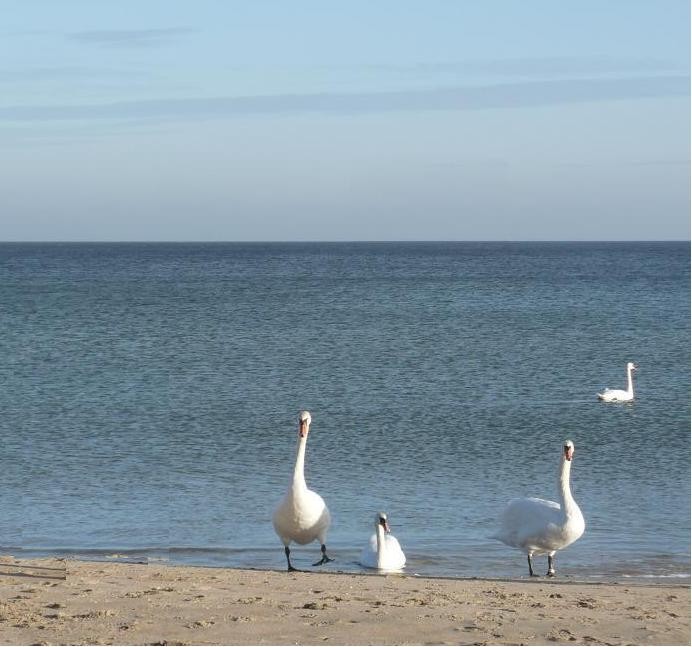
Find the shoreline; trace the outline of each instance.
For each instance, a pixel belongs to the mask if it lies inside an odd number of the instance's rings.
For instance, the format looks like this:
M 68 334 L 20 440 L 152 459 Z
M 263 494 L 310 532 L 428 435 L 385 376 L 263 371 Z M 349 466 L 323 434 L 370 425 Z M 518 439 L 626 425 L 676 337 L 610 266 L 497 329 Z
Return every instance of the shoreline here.
M 596 582 L 538 578 L 531 580 L 433 577 L 399 574 L 328 572 L 296 572 L 161 564 L 141 564 L 49 558 L 16 560 L 4 555 L 0 562 L 0 644 L 345 644 L 690 644 L 690 583 Z
M 15 552 L 11 547 L 6 547 L 0 554 L 0 560 L 7 558 L 25 562 L 50 559 L 83 562 L 200 568 L 213 569 L 243 570 L 265 572 L 284 572 L 284 558 L 275 561 L 279 566 L 266 563 L 257 565 L 241 562 L 211 561 L 163 557 L 167 550 L 156 548 L 121 549 L 112 548 L 104 549 L 20 549 Z M 661 584 L 692 583 L 692 572 L 674 572 L 666 574 L 642 573 L 625 574 L 619 573 L 604 574 L 576 573 L 568 567 L 563 570 L 559 568 L 557 579 L 564 583 L 587 584 Z M 418 571 L 412 559 L 398 575 L 430 579 L 511 582 L 522 582 L 529 581 L 525 575 L 454 574 L 449 572 L 431 573 L 422 568 Z M 331 566 L 317 572 L 336 575 L 342 574 L 357 575 L 379 575 L 370 569 L 361 566 L 357 561 L 357 552 L 354 551 L 353 559 L 338 562 L 341 567 Z M 689 563 L 679 564 L 680 569 L 690 568 Z M 269 549 L 272 555 L 276 554 L 276 549 Z M 218 549 L 202 549 L 214 552 Z

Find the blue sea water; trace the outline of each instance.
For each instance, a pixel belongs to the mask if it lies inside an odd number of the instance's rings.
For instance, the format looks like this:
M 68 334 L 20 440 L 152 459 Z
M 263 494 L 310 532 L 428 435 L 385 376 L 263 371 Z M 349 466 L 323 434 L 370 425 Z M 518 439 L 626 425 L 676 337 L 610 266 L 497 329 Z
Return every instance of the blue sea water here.
M 306 461 L 307 482 L 325 498 L 334 518 L 327 545 L 335 560 L 322 570 L 358 570 L 356 559 L 372 530 L 374 512 L 384 509 L 408 557 L 407 572 L 430 575 L 524 577 L 526 557 L 490 538 L 506 501 L 518 495 L 556 499 L 556 476 L 562 441 L 570 437 L 576 444 L 571 486 L 588 524 L 583 538 L 557 556 L 558 574 L 575 578 L 690 577 L 690 243 L 447 243 L 143 244 L 0 244 L 0 551 L 20 556 L 44 554 L 284 569 L 283 547 L 272 529 L 271 514 L 290 481 L 296 448 L 298 410 L 309 409 L 313 416 Z M 625 362 L 639 364 L 634 405 L 606 405 L 595 400 L 598 389 L 625 386 Z M 319 557 L 318 545 L 294 549 L 295 565 L 304 567 Z

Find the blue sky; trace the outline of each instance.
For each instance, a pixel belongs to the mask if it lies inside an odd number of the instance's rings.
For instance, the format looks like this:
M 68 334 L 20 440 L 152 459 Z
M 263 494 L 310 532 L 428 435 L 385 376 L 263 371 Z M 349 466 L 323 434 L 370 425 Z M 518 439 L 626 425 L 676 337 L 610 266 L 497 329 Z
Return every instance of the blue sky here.
M 575 240 L 690 239 L 690 3 L 680 0 L 493 0 L 338 2 L 120 0 L 116 2 L 0 0 L 3 17 L 0 33 L 0 240 Z

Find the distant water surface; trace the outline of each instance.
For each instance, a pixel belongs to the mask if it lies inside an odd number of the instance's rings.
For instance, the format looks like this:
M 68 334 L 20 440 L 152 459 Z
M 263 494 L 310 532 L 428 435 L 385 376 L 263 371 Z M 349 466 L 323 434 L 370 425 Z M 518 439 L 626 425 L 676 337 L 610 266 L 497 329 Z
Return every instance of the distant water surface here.
M 313 415 L 306 465 L 308 483 L 323 495 L 334 517 L 327 547 L 337 560 L 325 569 L 357 570 L 356 558 L 371 532 L 374 512 L 384 510 L 409 559 L 408 572 L 432 575 L 524 577 L 526 557 L 490 538 L 507 499 L 526 495 L 557 499 L 556 478 L 562 440 L 574 439 L 573 492 L 588 522 L 584 538 L 556 556 L 559 574 L 581 578 L 690 577 L 690 251 L 688 243 L 457 243 L 259 244 L 0 244 L 0 511 L 0 550 L 18 555 L 61 554 L 114 559 L 145 559 L 198 564 L 284 569 L 283 549 L 271 526 L 271 513 L 289 483 L 295 454 L 298 410 L 309 409 Z M 598 389 L 625 386 L 624 366 L 629 359 L 639 364 L 634 405 L 607 405 L 595 401 Z M 319 557 L 318 545 L 295 549 L 295 564 L 304 567 Z

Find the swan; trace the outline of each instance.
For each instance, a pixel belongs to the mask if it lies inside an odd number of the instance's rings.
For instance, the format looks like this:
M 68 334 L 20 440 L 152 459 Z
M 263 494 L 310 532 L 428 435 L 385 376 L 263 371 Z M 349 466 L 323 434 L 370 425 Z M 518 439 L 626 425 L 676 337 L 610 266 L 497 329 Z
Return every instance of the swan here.
M 558 488 L 560 503 L 536 498 L 518 498 L 510 501 L 502 516 L 501 528 L 494 537 L 507 545 L 521 549 L 527 553 L 530 576 L 535 576 L 532 564 L 532 555 L 548 553 L 548 577 L 555 576 L 554 557 L 556 551 L 567 547 L 581 537 L 585 529 L 585 523 L 581 510 L 573 498 L 570 489 L 570 471 L 574 454 L 574 443 L 567 439 L 564 443 L 559 469 Z
M 304 463 L 307 440 L 312 417 L 308 411 L 301 411 L 299 417 L 298 448 L 292 480 L 287 492 L 275 511 L 273 517 L 274 529 L 284 545 L 289 572 L 298 570 L 291 565 L 289 544 L 293 541 L 302 545 L 307 544 L 317 539 L 321 545 L 322 558 L 312 566 L 318 566 L 333 560 L 327 556 L 325 541 L 331 521 L 329 510 L 321 496 L 307 487 L 304 474 Z
M 597 394 L 598 399 L 607 402 L 630 402 L 634 400 L 633 380 L 631 375 L 639 368 L 632 362 L 628 362 L 626 366 L 627 380 L 627 390 L 615 389 L 606 389 L 601 393 Z
M 360 564 L 368 568 L 372 568 L 384 570 L 399 570 L 405 565 L 406 559 L 398 541 L 390 532 L 386 513 L 380 512 L 375 515 L 375 526 L 376 532 L 371 536 L 367 546 L 363 549 L 360 559 Z

